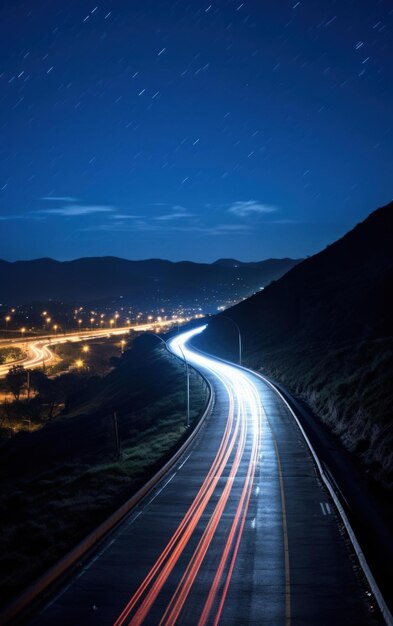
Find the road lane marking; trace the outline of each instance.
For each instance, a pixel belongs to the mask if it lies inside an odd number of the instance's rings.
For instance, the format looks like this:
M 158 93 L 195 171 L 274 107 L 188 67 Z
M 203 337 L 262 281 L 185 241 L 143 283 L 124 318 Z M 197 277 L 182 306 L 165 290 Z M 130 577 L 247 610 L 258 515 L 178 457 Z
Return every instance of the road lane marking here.
M 263 411 L 272 436 L 277 462 L 280 489 L 282 516 L 284 551 L 285 579 L 285 626 L 291 626 L 291 590 L 290 569 L 289 550 L 288 531 L 286 507 L 286 502 L 284 486 L 282 467 L 277 443 L 275 435 L 269 419 L 262 404 L 262 409 Z
M 286 507 L 282 470 L 277 444 L 261 402 L 260 394 L 249 374 L 240 374 L 235 367 L 202 356 L 186 349 L 185 344 L 189 337 L 202 330 L 198 329 L 183 334 L 181 338 L 171 339 L 171 350 L 176 354 L 185 351 L 191 362 L 209 370 L 223 385 L 229 397 L 229 411 L 224 435 L 212 465 L 192 504 L 165 548 L 116 621 L 114 626 L 121 626 L 127 622 L 130 626 L 139 626 L 144 621 L 183 553 L 216 489 L 218 482 L 232 455 L 232 451 L 236 450 L 235 458 L 231 463 L 233 469 L 231 476 L 236 475 L 236 468 L 240 466 L 245 446 L 248 416 L 254 419 L 257 414 L 261 424 L 262 411 L 271 431 L 274 445 L 280 485 L 285 569 L 285 626 L 290 626 L 291 616 L 289 559 Z M 235 564 L 245 522 L 250 498 L 253 491 L 253 481 L 259 457 L 259 428 L 255 428 L 258 437 L 253 436 L 252 451 L 242 493 L 220 561 L 200 622 L 205 624 L 221 586 L 221 580 L 228 565 L 218 609 L 213 619 L 216 626 L 219 622 Z M 177 622 L 216 531 L 232 489 L 233 480 L 226 480 L 224 489 L 182 576 L 180 581 L 159 623 L 171 626 Z M 176 344 L 180 339 L 183 349 Z
M 158 574 L 156 579 L 129 623 L 133 626 L 141 624 L 146 616 L 183 552 L 216 488 L 218 482 L 228 462 L 238 437 L 240 421 L 238 416 L 235 422 L 235 428 L 232 433 L 232 424 L 234 417 L 234 401 L 230 389 L 223 379 L 219 377 L 230 397 L 230 404 L 227 425 L 229 425 L 228 434 L 223 439 L 212 466 L 202 486 L 189 510 L 174 535 L 158 560 L 117 621 L 115 625 L 123 624 L 152 579 Z M 233 439 L 228 439 L 231 434 Z M 216 467 L 220 468 L 217 473 Z M 161 572 L 158 571 L 162 565 Z
M 283 480 L 282 468 L 277 443 L 273 433 L 273 438 L 276 454 L 278 466 L 281 497 L 283 526 L 284 544 L 285 579 L 285 625 L 290 626 L 291 622 L 291 601 L 290 578 L 289 549 L 286 504 Z
M 323 514 L 324 516 L 333 514 L 330 506 L 329 503 L 325 502 L 320 502 L 320 506 Z
M 180 470 L 188 460 L 192 454 L 192 451 L 185 459 L 181 464 L 180 466 L 179 464 L 178 470 Z
M 160 626 L 174 626 L 186 601 L 192 586 L 195 580 L 222 516 L 224 510 L 230 496 L 233 483 L 231 481 L 227 481 L 219 500 L 198 544 L 171 600 L 160 622 Z M 232 465 L 232 471 L 236 473 L 240 466 L 244 451 L 247 435 L 247 423 L 244 417 L 244 405 L 238 406 L 238 412 L 241 417 L 241 436 L 238 445 L 235 458 Z M 211 591 L 214 587 L 214 581 L 211 589 Z
M 175 562 L 171 553 L 180 545 L 181 551 L 176 560 L 178 559 L 208 503 L 223 470 L 232 451 L 237 435 L 239 425 L 237 420 L 233 433 L 232 428 L 234 420 L 234 407 L 233 400 L 226 383 L 217 373 L 217 376 L 227 390 L 230 399 L 228 413 L 228 417 L 220 445 L 209 471 L 192 504 L 167 545 L 153 566 L 116 621 L 114 626 L 120 626 L 128 619 L 132 611 L 156 576 L 162 567 L 168 569 L 168 563 L 171 559 L 173 569 Z M 216 476 L 217 468 L 221 469 Z
M 244 509 L 233 552 L 220 601 L 215 617 L 214 626 L 218 626 L 226 599 L 233 572 L 235 565 L 245 523 L 253 487 L 253 482 L 255 474 L 255 463 L 253 459 L 257 459 L 260 445 L 260 435 L 262 431 L 262 406 L 259 401 L 259 395 L 256 389 L 252 384 L 250 397 L 254 396 L 255 406 L 248 400 L 251 411 L 251 415 L 254 415 L 254 410 L 258 417 L 257 422 L 257 428 L 253 428 L 254 435 L 253 440 L 253 448 L 250 459 L 249 468 L 247 475 L 247 481 L 244 486 L 241 500 L 239 503 L 237 512 L 231 528 L 236 530 L 236 519 L 244 501 L 243 496 L 247 497 L 244 504 Z M 198 625 L 199 626 L 205 623 L 217 592 L 212 586 L 209 594 L 210 598 L 210 609 L 209 606 L 209 597 L 206 603 Z M 229 553 L 233 540 L 229 537 L 228 541 L 221 560 L 224 566 L 228 558 L 225 552 Z M 216 578 L 218 587 L 222 574 L 217 569 Z
M 152 503 L 165 488 L 173 479 L 176 476 L 177 472 L 175 472 L 164 484 L 154 495 L 150 500 L 147 505 L 148 506 Z

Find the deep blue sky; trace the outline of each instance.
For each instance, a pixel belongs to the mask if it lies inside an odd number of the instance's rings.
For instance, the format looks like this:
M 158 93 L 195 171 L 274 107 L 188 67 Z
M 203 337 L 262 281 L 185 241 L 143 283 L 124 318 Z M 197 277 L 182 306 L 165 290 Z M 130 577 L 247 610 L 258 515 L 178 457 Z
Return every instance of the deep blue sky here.
M 316 252 L 392 197 L 393 6 L 390 0 L 273 0 L 235 1 L 168 0 L 42 1 L 4 0 L 0 12 L 0 257 L 10 260 L 48 256 L 63 259 L 94 255 L 115 255 L 135 259 L 153 257 L 207 261 L 229 256 L 254 261 L 273 256 L 301 256 Z

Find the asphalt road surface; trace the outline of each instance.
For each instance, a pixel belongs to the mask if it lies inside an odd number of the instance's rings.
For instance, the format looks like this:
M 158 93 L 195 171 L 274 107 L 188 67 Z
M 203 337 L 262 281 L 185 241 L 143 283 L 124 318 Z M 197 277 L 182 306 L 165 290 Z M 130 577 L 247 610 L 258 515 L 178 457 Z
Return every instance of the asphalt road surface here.
M 180 356 L 179 343 L 190 362 L 205 375 L 214 389 L 214 405 L 206 423 L 183 456 L 155 489 L 140 504 L 66 585 L 29 623 L 41 626 L 171 624 L 202 626 L 206 624 L 276 626 L 375 625 L 361 572 L 332 500 L 322 483 L 303 437 L 287 406 L 271 388 L 255 375 L 197 352 L 184 344 L 196 330 L 176 336 L 170 343 L 170 349 Z

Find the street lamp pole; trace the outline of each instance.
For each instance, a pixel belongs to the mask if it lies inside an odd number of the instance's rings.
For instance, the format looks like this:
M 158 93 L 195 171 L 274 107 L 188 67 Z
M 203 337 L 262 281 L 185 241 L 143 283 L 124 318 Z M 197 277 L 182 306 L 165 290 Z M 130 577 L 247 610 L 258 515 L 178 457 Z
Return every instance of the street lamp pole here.
M 187 428 L 189 427 L 190 423 L 190 384 L 189 369 L 189 365 L 184 353 L 183 350 L 179 344 L 178 345 L 178 346 L 181 352 L 186 368 L 187 390 Z
M 190 384 L 189 369 L 189 365 L 182 348 L 178 345 L 182 355 L 186 368 L 186 381 L 187 403 L 186 423 L 187 429 L 190 425 Z M 143 333 L 152 335 L 160 340 L 165 346 L 167 349 L 167 342 L 159 335 L 150 331 L 145 331 Z
M 31 431 L 31 417 L 29 404 L 30 398 L 30 370 L 27 369 L 26 371 L 27 379 L 27 405 L 28 417 L 29 431 Z
M 238 324 L 230 317 L 226 315 L 220 314 L 219 318 L 220 317 L 228 320 L 231 321 L 236 328 L 238 333 L 238 340 L 239 360 L 239 364 L 241 367 L 242 363 L 242 341 L 241 332 Z

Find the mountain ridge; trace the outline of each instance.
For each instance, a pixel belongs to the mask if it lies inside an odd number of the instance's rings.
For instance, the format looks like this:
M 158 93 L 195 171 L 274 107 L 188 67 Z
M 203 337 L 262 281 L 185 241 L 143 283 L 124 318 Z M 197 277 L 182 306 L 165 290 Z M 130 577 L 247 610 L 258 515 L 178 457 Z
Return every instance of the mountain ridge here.
M 89 302 L 122 296 L 137 306 L 152 306 L 159 301 L 181 302 L 190 306 L 197 301 L 213 310 L 219 298 L 221 302 L 230 297 L 236 281 L 236 298 L 240 300 L 281 276 L 299 261 L 290 259 L 274 259 L 232 267 L 183 261 L 175 262 L 158 259 L 151 259 L 136 261 L 128 260 L 117 257 L 84 257 L 69 261 L 61 261 L 45 258 L 28 261 L 0 261 L 0 295 L 2 303 L 23 304 L 33 301 L 42 301 L 49 300 Z

